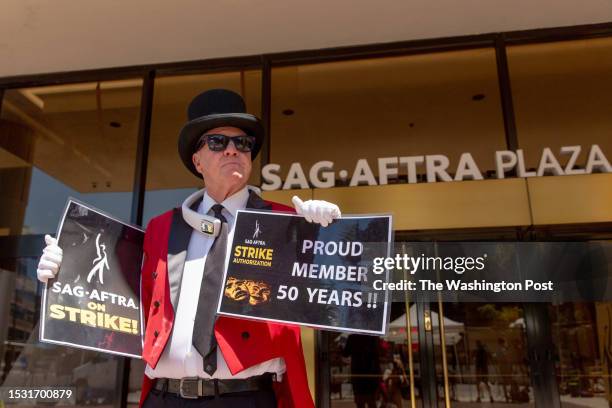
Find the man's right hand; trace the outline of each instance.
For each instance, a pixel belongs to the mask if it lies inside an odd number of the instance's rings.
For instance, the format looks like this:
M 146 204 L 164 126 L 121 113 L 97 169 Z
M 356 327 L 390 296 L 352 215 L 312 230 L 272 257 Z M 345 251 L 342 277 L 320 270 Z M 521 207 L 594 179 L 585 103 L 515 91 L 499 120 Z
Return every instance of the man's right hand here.
M 54 278 L 58 271 L 62 262 L 63 252 L 61 248 L 57 244 L 57 239 L 54 238 L 47 234 L 45 237 L 45 241 L 47 245 L 44 249 L 38 265 L 37 276 L 41 282 L 46 283 L 50 278 Z

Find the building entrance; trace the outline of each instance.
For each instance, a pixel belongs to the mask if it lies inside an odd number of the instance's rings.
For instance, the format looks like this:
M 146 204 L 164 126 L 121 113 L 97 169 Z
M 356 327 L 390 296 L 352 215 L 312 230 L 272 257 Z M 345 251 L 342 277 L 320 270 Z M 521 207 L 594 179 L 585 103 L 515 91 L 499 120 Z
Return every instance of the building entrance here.
M 353 407 L 546 407 L 609 407 L 611 399 L 612 335 L 612 303 L 450 303 L 407 298 L 405 302 L 392 303 L 388 336 L 377 337 L 324 332 L 319 337 L 319 406 L 336 408 Z M 482 240 L 488 237 L 452 233 L 440 239 Z M 512 238 L 502 233 L 495 240 Z M 603 236 L 591 235 L 595 239 Z
M 408 314 L 404 304 L 394 302 L 388 336 L 377 337 L 331 333 L 325 334 L 329 360 L 329 407 L 404 407 L 445 406 L 447 398 L 450 405 L 459 407 L 484 406 L 493 403 L 510 403 L 514 406 L 533 406 L 535 397 L 530 371 L 524 307 L 512 304 L 443 304 L 442 309 L 438 303 L 422 304 L 410 302 Z

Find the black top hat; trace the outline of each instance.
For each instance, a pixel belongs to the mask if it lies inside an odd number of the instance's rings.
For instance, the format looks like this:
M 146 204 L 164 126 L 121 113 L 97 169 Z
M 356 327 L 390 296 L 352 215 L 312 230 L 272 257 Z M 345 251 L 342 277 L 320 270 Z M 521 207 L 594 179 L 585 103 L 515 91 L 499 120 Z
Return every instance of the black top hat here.
M 262 145 L 264 138 L 264 129 L 260 121 L 256 116 L 246 113 L 245 103 L 240 95 L 232 91 L 224 89 L 213 89 L 201 93 L 192 100 L 188 108 L 188 122 L 184 125 L 179 134 L 178 145 L 179 154 L 185 166 L 197 177 L 201 178 L 192 161 L 192 156 L 195 151 L 197 143 L 202 134 L 211 129 L 224 126 L 231 126 L 241 129 L 256 138 L 255 146 L 251 152 L 251 160 L 255 159 Z

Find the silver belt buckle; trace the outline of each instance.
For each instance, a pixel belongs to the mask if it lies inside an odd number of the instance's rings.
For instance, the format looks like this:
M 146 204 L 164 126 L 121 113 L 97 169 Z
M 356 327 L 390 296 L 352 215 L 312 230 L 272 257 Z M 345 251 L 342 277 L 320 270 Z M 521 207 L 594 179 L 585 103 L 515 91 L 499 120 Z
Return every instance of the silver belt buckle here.
M 183 398 L 192 399 L 196 399 L 200 396 L 201 392 L 201 388 L 202 388 L 200 379 L 197 377 L 186 377 L 180 379 L 179 388 L 179 395 Z

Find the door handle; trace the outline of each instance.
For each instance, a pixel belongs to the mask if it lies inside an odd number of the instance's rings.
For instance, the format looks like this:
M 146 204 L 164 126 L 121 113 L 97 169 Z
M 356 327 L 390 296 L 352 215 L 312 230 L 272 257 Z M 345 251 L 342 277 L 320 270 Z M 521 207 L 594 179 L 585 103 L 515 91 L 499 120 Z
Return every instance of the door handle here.
M 424 317 L 425 331 L 432 331 L 432 325 L 431 314 L 429 310 L 425 310 L 427 311 L 424 311 Z

